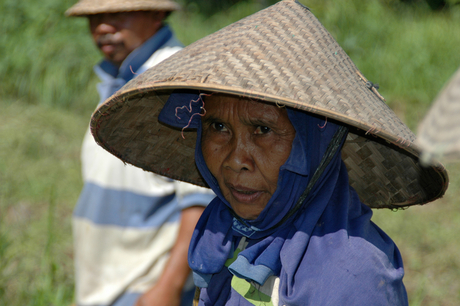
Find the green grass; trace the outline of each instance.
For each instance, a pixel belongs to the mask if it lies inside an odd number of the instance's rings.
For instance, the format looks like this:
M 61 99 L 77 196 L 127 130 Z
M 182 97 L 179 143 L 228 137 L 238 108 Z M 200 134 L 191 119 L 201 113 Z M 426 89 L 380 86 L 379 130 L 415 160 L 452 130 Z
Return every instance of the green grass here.
M 0 207 L 0 305 L 69 305 L 73 300 L 73 273 L 71 227 L 71 213 L 82 186 L 79 159 L 80 146 L 91 112 L 98 100 L 92 67 L 100 58 L 89 37 L 86 22 L 83 18 L 65 18 L 62 13 L 75 1 L 71 0 L 18 1 L 12 0 L 0 0 L 0 55 Z M 301 0 L 306 4 L 338 41 L 369 80 L 380 84 L 382 94 L 393 109 L 414 131 L 439 90 L 460 64 L 459 5 L 444 12 L 432 12 L 425 6 L 401 6 L 397 0 Z M 445 197 L 434 203 L 401 211 L 375 211 L 374 220 L 395 240 L 401 251 L 406 267 L 405 281 L 411 305 L 460 305 L 460 246 L 457 242 L 457 234 L 460 230 L 460 214 L 457 209 L 460 181 L 460 166 L 449 165 L 451 184 Z M 184 11 L 171 15 L 170 22 L 180 40 L 188 44 L 258 10 L 260 6 L 258 1 L 237 4 L 229 10 L 207 18 Z
M 1 101 L 0 119 L 0 191 L 0 305 L 68 305 L 73 297 L 72 242 L 70 238 L 70 221 L 71 211 L 82 185 L 80 177 L 79 149 L 85 129 L 86 116 L 78 116 L 68 111 L 40 106 L 30 105 L 19 101 L 15 102 Z

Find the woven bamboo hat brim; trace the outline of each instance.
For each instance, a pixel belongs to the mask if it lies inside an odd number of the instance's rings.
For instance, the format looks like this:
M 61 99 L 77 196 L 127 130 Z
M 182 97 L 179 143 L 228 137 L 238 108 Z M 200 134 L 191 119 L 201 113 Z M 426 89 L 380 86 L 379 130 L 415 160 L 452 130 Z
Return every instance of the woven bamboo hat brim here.
M 103 147 L 126 162 L 168 177 L 200 185 L 206 186 L 194 164 L 195 131 L 185 131 L 185 140 L 181 136 L 181 130 L 174 129 L 158 122 L 158 114 L 172 92 L 197 90 L 201 92 L 215 92 L 240 96 L 303 110 L 317 116 L 349 126 L 350 133 L 342 151 L 342 157 L 348 169 L 351 186 L 355 188 L 363 202 L 373 208 L 396 208 L 433 201 L 444 194 L 448 184 L 448 176 L 443 166 L 439 164 L 425 168 L 418 163 L 419 150 L 413 143 L 415 136 L 386 105 L 379 94 L 361 74 L 351 60 L 323 26 L 306 7 L 293 0 L 286 0 L 239 21 L 198 41 L 135 78 L 96 110 L 92 118 L 91 129 L 96 141 Z
M 458 69 L 443 89 L 438 95 L 435 101 L 420 125 L 418 131 L 418 137 L 416 142 L 422 150 L 422 160 L 428 163 L 433 163 L 437 159 L 448 162 L 460 160 L 460 69 Z
M 84 16 L 105 13 L 114 13 L 134 11 L 174 11 L 180 9 L 180 5 L 174 1 L 168 0 L 81 0 L 68 9 L 65 13 L 68 16 Z

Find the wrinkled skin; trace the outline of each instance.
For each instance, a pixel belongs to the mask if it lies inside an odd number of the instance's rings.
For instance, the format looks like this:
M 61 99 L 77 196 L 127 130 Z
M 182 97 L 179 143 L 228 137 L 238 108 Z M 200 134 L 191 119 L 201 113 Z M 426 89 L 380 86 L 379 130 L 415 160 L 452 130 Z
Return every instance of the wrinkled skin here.
M 295 130 L 288 117 L 286 109 L 273 105 L 230 96 L 214 95 L 207 97 L 205 104 L 206 113 L 202 118 L 203 127 L 202 142 L 202 150 L 204 159 L 209 170 L 217 180 L 223 195 L 237 214 L 244 219 L 256 219 L 267 204 L 277 187 L 279 169 L 289 157 L 295 135 Z

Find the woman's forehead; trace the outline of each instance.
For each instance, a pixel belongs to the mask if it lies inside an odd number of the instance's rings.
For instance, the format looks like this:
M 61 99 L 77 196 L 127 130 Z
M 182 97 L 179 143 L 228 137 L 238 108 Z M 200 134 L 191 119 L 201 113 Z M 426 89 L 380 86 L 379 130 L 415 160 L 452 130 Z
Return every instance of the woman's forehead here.
M 264 121 L 271 121 L 275 123 L 282 117 L 287 117 L 286 109 L 284 107 L 280 107 L 274 104 L 264 102 L 244 97 L 231 96 L 225 95 L 213 95 L 206 98 L 204 107 L 207 117 L 231 117 L 236 116 L 242 121 L 251 121 L 247 123 L 252 123 L 257 120 Z

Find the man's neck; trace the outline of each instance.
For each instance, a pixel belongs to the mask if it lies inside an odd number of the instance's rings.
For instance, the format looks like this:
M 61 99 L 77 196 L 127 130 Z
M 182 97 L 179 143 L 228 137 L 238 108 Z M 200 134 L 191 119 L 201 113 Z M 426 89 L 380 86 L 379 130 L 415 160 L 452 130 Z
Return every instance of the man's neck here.
M 155 35 L 151 37 L 127 56 L 123 63 L 118 67 L 113 63 L 105 59 L 100 63 L 100 67 L 107 73 L 111 75 L 116 78 L 123 78 L 126 82 L 130 80 L 135 76 L 137 71 L 152 55 L 154 53 L 166 43 L 173 35 L 169 27 L 165 25 L 158 30 Z

